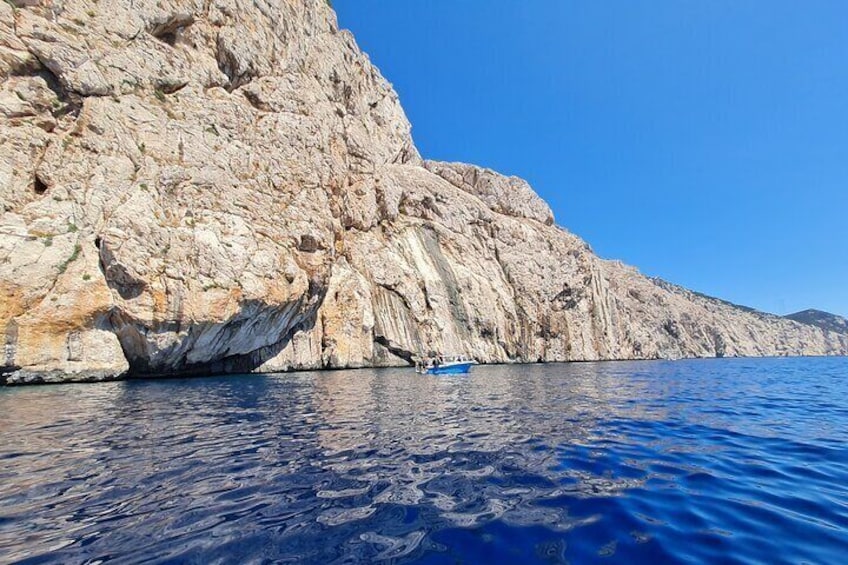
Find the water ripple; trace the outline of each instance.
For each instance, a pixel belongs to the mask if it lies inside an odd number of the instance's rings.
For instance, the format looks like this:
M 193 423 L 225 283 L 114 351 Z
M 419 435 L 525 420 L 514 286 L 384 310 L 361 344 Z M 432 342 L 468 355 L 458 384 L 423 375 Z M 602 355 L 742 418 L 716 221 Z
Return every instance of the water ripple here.
M 72 385 L 0 390 L 0 562 L 45 563 L 214 563 L 489 562 L 684 561 L 841 563 L 848 545 L 848 359 L 778 359 L 480 367 L 470 377 L 432 378 L 391 370 Z

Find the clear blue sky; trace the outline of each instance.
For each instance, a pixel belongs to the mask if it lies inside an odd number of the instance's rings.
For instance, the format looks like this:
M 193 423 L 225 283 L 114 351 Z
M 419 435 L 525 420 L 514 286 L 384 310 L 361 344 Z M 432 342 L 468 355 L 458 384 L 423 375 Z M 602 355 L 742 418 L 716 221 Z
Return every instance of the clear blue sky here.
M 735 302 L 782 314 L 813 307 L 848 316 L 848 5 L 847 1 L 719 0 L 652 0 L 643 2 L 590 0 L 430 0 L 426 1 L 334 0 L 341 27 L 353 30 L 359 44 L 394 85 L 412 123 L 414 140 L 426 158 L 471 162 L 526 178 L 552 207 L 558 223 L 587 240 L 599 256 L 623 260 L 649 274 Z

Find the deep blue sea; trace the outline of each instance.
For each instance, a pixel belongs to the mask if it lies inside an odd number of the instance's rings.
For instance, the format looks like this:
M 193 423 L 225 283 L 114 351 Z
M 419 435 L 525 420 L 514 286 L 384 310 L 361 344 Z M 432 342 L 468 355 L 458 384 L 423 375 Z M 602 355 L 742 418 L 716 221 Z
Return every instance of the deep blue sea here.
M 466 377 L 418 376 L 411 370 L 367 370 L 12 388 L 0 389 L 0 563 L 352 563 L 356 562 L 485 563 L 848 563 L 848 358 L 589 363 L 477 367 Z

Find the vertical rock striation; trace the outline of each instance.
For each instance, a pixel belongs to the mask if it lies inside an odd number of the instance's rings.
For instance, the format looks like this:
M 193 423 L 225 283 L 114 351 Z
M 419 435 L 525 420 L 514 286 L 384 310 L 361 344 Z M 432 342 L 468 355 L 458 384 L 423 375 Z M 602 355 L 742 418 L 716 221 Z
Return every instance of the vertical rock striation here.
M 5 340 L 1 377 L 7 382 L 94 380 L 136 375 L 398 365 L 428 352 L 466 352 L 488 362 L 752 355 L 848 354 L 848 335 L 742 309 L 641 275 L 630 267 L 598 259 L 581 240 L 555 225 L 550 209 L 523 180 L 466 164 L 422 161 L 412 141 L 409 124 L 394 92 L 321 0 L 193 1 L 97 0 L 0 2 L 0 326 Z

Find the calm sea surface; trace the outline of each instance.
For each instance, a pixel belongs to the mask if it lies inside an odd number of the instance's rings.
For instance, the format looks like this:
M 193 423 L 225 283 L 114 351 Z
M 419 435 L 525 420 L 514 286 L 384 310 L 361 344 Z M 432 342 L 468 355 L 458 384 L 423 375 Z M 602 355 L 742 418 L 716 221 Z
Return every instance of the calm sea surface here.
M 371 370 L 15 388 L 0 389 L 0 563 L 329 563 L 368 561 L 440 563 L 663 562 L 848 563 L 848 358 L 565 364 L 475 368 L 469 377 L 420 377 L 411 370 Z

